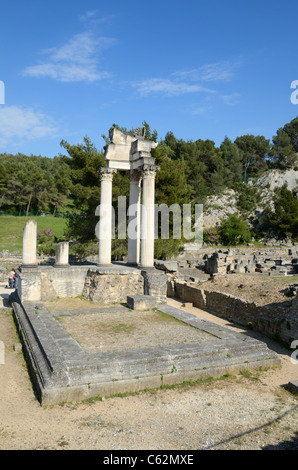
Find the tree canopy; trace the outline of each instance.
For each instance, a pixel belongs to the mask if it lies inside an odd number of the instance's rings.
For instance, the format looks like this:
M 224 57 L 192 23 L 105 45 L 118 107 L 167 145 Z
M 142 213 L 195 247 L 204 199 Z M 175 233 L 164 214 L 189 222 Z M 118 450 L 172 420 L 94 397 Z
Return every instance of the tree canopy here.
M 249 178 L 256 178 L 269 169 L 275 168 L 283 170 L 291 168 L 297 169 L 298 141 L 298 117 L 277 130 L 271 141 L 260 135 L 255 136 L 250 134 L 238 136 L 233 142 L 227 135 L 220 145 L 216 146 L 214 141 L 209 139 L 186 140 L 177 138 L 172 131 L 168 131 L 163 139 L 158 139 L 158 134 L 145 120 L 142 124 L 145 130 L 145 138 L 159 143 L 153 154 L 160 169 L 156 177 L 156 204 L 203 204 L 208 196 L 219 194 L 226 189 L 236 189 L 239 193 L 237 205 L 242 213 L 247 212 L 259 202 L 259 194 L 246 183 Z M 95 235 L 95 226 L 98 220 L 94 212 L 100 201 L 100 178 L 98 170 L 105 165 L 103 149 L 98 149 L 87 135 L 80 144 L 72 144 L 62 139 L 61 144 L 64 153 L 53 158 L 19 153 L 15 155 L 4 153 L 0 154 L 0 211 L 14 213 L 20 215 L 38 214 L 44 212 L 56 215 L 66 214 L 69 220 L 67 236 L 78 242 L 78 246 L 97 246 Z M 270 214 L 269 225 L 277 230 L 280 236 L 288 234 L 297 239 L 297 195 L 286 188 L 279 193 L 274 213 Z M 116 207 L 118 196 L 129 196 L 129 178 L 125 172 L 117 171 L 113 183 L 113 203 Z M 126 241 L 114 241 L 114 252 L 120 257 L 125 250 Z M 167 253 L 165 242 L 157 242 L 159 253 Z M 132 135 L 134 131 L 113 124 L 112 126 Z M 236 221 L 231 219 L 228 225 L 230 230 Z M 177 250 L 178 242 L 170 248 Z

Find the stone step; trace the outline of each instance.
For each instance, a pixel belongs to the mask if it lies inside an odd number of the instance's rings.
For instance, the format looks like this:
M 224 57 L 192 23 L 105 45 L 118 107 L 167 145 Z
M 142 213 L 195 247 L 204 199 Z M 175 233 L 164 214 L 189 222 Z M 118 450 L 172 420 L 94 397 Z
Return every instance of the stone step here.
M 10 294 L 15 290 L 13 289 L 6 288 L 6 284 L 5 283 L 1 283 L 0 286 L 0 310 L 6 309 L 9 308 L 9 298 Z

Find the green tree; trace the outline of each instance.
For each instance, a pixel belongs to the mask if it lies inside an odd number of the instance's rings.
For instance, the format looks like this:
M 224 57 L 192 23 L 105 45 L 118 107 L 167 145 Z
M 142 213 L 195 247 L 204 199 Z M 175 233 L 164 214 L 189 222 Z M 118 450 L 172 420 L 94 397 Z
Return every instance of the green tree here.
M 235 184 L 239 183 L 243 181 L 243 176 L 244 170 L 242 162 L 242 157 L 241 152 L 238 146 L 234 143 L 226 136 L 220 147 L 221 154 L 225 171 L 225 175 L 224 177 L 226 186 L 233 189 Z
M 254 186 L 245 183 L 237 184 L 238 195 L 237 202 L 237 207 L 242 213 L 246 213 L 251 212 L 256 209 L 258 203 L 260 203 L 261 199 L 260 191 Z
M 274 211 L 271 211 L 269 218 L 271 226 L 277 235 L 280 239 L 284 239 L 290 238 L 296 242 L 298 239 L 298 201 L 297 196 L 294 192 L 289 190 L 285 184 L 277 193 L 274 199 Z
M 294 150 L 293 151 L 293 146 L 291 142 L 291 137 L 284 129 L 280 128 L 275 135 L 272 140 L 273 141 L 272 148 L 270 154 L 272 158 L 272 162 L 279 168 L 283 170 L 293 167 L 297 160 L 297 156 Z
M 219 227 L 220 240 L 223 245 L 237 245 L 251 241 L 251 234 L 249 226 L 247 222 L 241 218 L 234 214 L 231 214 L 228 218 L 223 221 Z
M 294 151 L 294 152 L 298 153 L 298 116 L 288 123 L 284 125 L 283 130 L 289 135 L 291 144 Z
M 267 160 L 270 150 L 270 140 L 266 140 L 264 136 L 256 136 L 248 134 L 236 138 L 235 143 L 241 151 L 242 156 L 242 160 L 244 172 L 244 181 L 246 182 L 248 177 L 258 176 L 268 168 Z
M 293 120 L 277 130 L 276 135 L 272 139 L 273 142 L 270 154 L 272 160 L 272 164 L 283 170 L 294 167 L 298 160 L 298 117 L 293 119 Z
M 72 198 L 75 210 L 69 215 L 68 221 L 67 236 L 75 241 L 73 243 L 77 250 L 81 250 L 81 255 L 86 255 L 91 254 L 96 245 L 95 229 L 98 218 L 95 214 L 96 208 L 100 202 L 100 177 L 99 172 L 100 168 L 105 167 L 105 163 L 102 151 L 98 151 L 94 144 L 89 137 L 85 136 L 82 143 L 72 145 L 62 139 L 60 146 L 67 150 L 68 155 L 61 155 L 62 159 L 69 166 L 72 184 L 70 197 Z

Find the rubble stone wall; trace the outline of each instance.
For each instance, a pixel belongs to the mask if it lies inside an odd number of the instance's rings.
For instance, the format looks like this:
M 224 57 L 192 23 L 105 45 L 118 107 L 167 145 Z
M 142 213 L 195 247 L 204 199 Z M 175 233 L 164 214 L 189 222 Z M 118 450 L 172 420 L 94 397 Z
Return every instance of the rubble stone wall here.
M 292 302 L 292 307 L 288 308 L 278 304 L 274 305 L 259 306 L 252 302 L 248 302 L 236 297 L 221 292 L 204 290 L 197 287 L 174 281 L 171 280 L 172 284 L 168 291 L 168 295 L 186 302 L 191 302 L 194 306 L 203 310 L 208 311 L 228 320 L 260 332 L 271 338 L 278 339 L 290 346 L 293 340 L 298 339 L 298 308 L 297 310 L 298 295 Z
M 126 302 L 127 298 L 127 295 L 134 295 L 143 294 L 144 288 L 144 280 L 140 272 L 124 273 L 117 272 L 105 273 L 101 272 L 98 270 L 90 269 L 87 274 L 83 291 L 83 297 L 92 302 L 98 302 L 106 304 Z

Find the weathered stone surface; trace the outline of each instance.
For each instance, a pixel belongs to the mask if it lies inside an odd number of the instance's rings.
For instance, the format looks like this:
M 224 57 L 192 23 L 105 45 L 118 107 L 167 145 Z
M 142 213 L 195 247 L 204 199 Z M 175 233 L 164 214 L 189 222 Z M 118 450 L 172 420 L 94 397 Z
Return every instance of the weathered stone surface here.
M 170 293 L 175 297 L 185 302 L 192 302 L 194 306 L 204 310 L 210 311 L 222 317 L 247 327 L 248 326 L 274 339 L 279 338 L 289 346 L 294 339 L 298 337 L 298 295 L 295 295 L 290 308 L 285 308 L 277 305 L 259 306 L 253 302 L 249 302 L 233 296 L 221 292 L 205 290 L 200 288 L 182 283 L 176 280 L 172 280 L 171 289 L 168 290 L 168 294 Z
M 54 299 L 58 297 L 57 293 L 54 288 L 52 283 L 48 277 L 47 273 L 45 272 L 41 272 L 40 277 L 41 275 L 40 281 L 41 279 L 40 289 L 41 287 L 41 299 L 39 300 L 45 301 Z
M 143 310 L 155 308 L 157 307 L 158 302 L 156 298 L 150 295 L 136 295 L 134 296 L 127 296 L 127 306 L 132 309 L 135 310 Z
M 166 302 L 167 290 L 167 283 L 168 279 L 166 274 L 160 271 L 153 269 L 143 270 L 142 275 L 144 279 L 144 295 L 151 295 L 157 298 L 158 303 L 162 303 Z
M 155 260 L 154 263 L 155 267 L 166 272 L 172 273 L 177 272 L 178 268 L 178 264 L 177 261 L 171 261 Z
M 90 268 L 87 274 L 83 291 L 83 296 L 92 302 L 98 302 L 106 304 L 126 302 L 128 294 L 135 295 L 144 293 L 144 279 L 139 269 L 114 267 L 112 268 Z
M 29 301 L 52 300 L 59 296 L 60 297 L 75 297 L 82 294 L 86 276 L 89 266 L 78 266 L 60 267 L 58 268 L 50 266 L 38 266 L 35 268 L 27 268 L 22 266 L 19 273 L 19 277 L 18 294 L 21 301 Z
M 295 381 L 291 381 L 286 385 L 287 391 L 288 389 L 291 393 L 298 394 L 298 380 L 293 380 Z
M 59 242 L 61 243 L 57 243 L 56 247 L 55 260 L 55 266 L 58 267 L 65 267 L 69 265 L 69 243 L 67 242 Z

